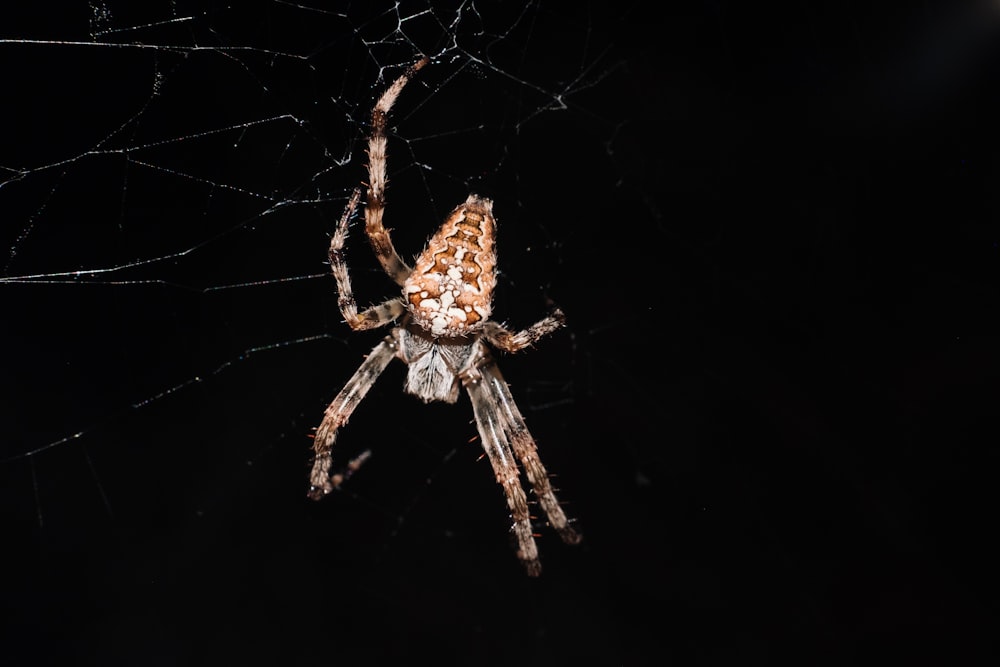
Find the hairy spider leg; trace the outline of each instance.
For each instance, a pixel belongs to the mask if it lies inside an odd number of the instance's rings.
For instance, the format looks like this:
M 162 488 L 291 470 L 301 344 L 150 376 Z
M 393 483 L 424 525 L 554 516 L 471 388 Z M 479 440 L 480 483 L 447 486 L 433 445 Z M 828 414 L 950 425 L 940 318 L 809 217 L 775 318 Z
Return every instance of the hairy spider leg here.
M 332 466 L 332 450 L 338 430 L 347 423 L 353 412 L 366 395 L 377 379 L 396 355 L 398 348 L 396 341 L 392 336 L 387 336 L 384 340 L 374 347 L 365 360 L 326 409 L 323 419 L 315 434 L 313 445 L 315 456 L 310 476 L 310 489 L 307 496 L 316 501 L 336 489 L 330 477 Z
M 526 494 L 520 482 L 520 472 L 504 427 L 504 419 L 497 410 L 497 406 L 491 395 L 489 382 L 479 373 L 469 372 L 463 379 L 463 383 L 471 400 L 475 419 L 483 448 L 493 468 L 497 481 L 503 489 L 513 521 L 512 530 L 517 541 L 517 554 L 529 576 L 540 576 L 541 566 L 534 536 Z
M 535 495 L 546 514 L 550 525 L 557 531 L 563 541 L 569 544 L 578 544 L 581 540 L 581 536 L 571 525 L 550 483 L 550 477 L 540 459 L 535 441 L 531 434 L 497 365 L 493 363 L 482 368 L 484 391 L 492 393 L 492 401 L 498 408 L 498 413 L 502 419 L 502 426 L 515 454 L 521 462 Z
M 405 312 L 405 307 L 400 299 L 390 299 L 378 305 L 370 307 L 359 315 L 343 250 L 348 234 L 348 223 L 356 208 L 360 197 L 360 191 L 355 189 L 340 219 L 335 232 L 331 239 L 328 255 L 331 271 L 337 283 L 338 297 L 338 306 L 348 325 L 354 330 L 364 330 L 376 328 L 388 324 Z
M 483 335 L 492 345 L 504 351 L 514 353 L 531 346 L 540 339 L 565 325 L 565 316 L 561 310 L 557 308 L 551 312 L 549 316 L 537 322 L 526 329 L 515 333 L 510 331 L 498 323 L 490 321 L 485 324 L 483 331 Z
M 394 247 L 389 230 L 384 227 L 383 220 L 385 205 L 385 189 L 388 181 L 386 168 L 387 160 L 386 149 L 387 145 L 386 130 L 388 114 L 402 90 L 416 72 L 429 62 L 429 57 L 423 57 L 403 73 L 381 96 L 373 109 L 372 116 L 372 129 L 368 144 L 368 165 L 369 179 L 365 211 L 366 233 L 372 248 L 387 275 L 401 287 L 412 270 L 402 259 Z

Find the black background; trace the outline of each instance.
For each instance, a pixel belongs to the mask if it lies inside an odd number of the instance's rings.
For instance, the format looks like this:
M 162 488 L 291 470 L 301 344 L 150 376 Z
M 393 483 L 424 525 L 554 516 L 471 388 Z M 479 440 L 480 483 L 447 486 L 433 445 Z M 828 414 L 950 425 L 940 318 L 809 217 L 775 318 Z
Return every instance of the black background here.
M 467 5 L 449 46 L 452 9 L 431 8 L 437 22 L 414 18 L 399 33 L 394 13 L 346 7 L 347 22 L 281 4 L 178 5 L 191 26 L 101 36 L 103 42 L 216 46 L 205 51 L 0 43 L 6 121 L 0 163 L 7 169 L 0 197 L 4 244 L 13 249 L 1 287 L 4 361 L 2 484 L 5 523 L 4 664 L 143 664 L 683 664 L 991 664 L 997 621 L 995 526 L 998 358 L 997 144 L 1000 8 L 949 3 L 685 3 L 661 11 L 651 3 L 584 3 L 574 10 L 480 2 Z M 513 326 L 527 326 L 556 301 L 568 314 L 570 326 L 526 353 L 499 360 L 585 542 L 570 548 L 539 525 L 544 574 L 529 580 L 513 555 L 502 496 L 477 451 L 469 404 L 424 406 L 400 391 L 404 369 L 392 366 L 340 436 L 344 458 L 370 447 L 374 455 L 343 492 L 315 505 L 305 499 L 309 429 L 380 334 L 350 334 L 340 320 L 332 278 L 277 282 L 276 278 L 322 274 L 326 239 L 362 167 L 365 112 L 385 82 L 420 49 L 437 57 L 398 103 L 388 218 L 403 254 L 414 253 L 442 215 L 471 189 L 497 200 L 502 274 L 495 312 Z M 108 147 L 133 147 L 284 113 L 307 121 L 309 142 L 284 122 L 268 123 L 233 151 L 234 135 L 175 141 L 131 156 L 155 169 L 93 154 L 64 168 L 42 166 L 82 154 L 123 123 Z M 3 39 L 88 40 L 88 5 L 39 6 L 37 15 L 3 20 Z M 350 256 L 361 302 L 390 294 L 355 227 Z M 169 260 L 50 285 L 58 273 L 173 255 Z M 111 5 L 121 26 L 164 19 L 163 7 L 140 11 Z M 155 71 L 166 72 L 161 93 L 133 126 L 127 122 L 149 97 Z M 211 190 L 170 170 L 234 186 Z M 267 55 L 265 49 L 309 55 L 299 60 Z

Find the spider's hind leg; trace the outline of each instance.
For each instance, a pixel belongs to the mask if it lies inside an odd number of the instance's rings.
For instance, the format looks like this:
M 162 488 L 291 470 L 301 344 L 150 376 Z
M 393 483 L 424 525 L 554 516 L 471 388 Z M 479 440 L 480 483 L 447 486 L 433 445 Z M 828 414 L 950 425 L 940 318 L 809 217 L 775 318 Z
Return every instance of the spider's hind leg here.
M 387 141 L 386 132 L 388 115 L 403 88 L 419 70 L 430 62 L 429 57 L 423 57 L 408 69 L 382 94 L 372 111 L 372 129 L 368 144 L 368 183 L 365 212 L 365 230 L 372 248 L 385 272 L 397 285 L 402 286 L 412 270 L 402 259 L 394 247 L 389 230 L 384 226 L 383 217 L 386 203 L 385 191 L 388 180 L 387 171 Z
M 338 295 L 338 306 L 348 325 L 354 330 L 365 330 L 379 327 L 389 323 L 403 314 L 405 307 L 398 298 L 390 299 L 381 304 L 372 306 L 359 314 L 343 250 L 348 236 L 348 224 L 356 209 L 360 198 L 360 189 L 355 189 L 339 221 L 331 240 L 328 255 L 331 271 L 337 283 Z

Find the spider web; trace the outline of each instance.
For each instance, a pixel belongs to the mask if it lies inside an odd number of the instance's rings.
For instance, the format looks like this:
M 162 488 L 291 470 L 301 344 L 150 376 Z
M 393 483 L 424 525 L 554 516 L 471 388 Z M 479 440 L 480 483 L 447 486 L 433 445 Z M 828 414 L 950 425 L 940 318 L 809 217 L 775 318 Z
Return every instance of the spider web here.
M 247 13 L 199 6 L 188 11 L 173 2 L 144 9 L 150 16 L 129 16 L 124 8 L 93 4 L 88 22 L 55 31 L 88 30 L 77 39 L 7 39 L 4 46 L 41 54 L 36 68 L 21 75 L 26 104 L 14 110 L 25 141 L 8 153 L 5 186 L 10 247 L 5 263 L 4 285 L 33 285 L 16 294 L 30 310 L 47 299 L 35 289 L 74 293 L 77 313 L 42 308 L 64 326 L 32 316 L 10 319 L 38 327 L 18 333 L 36 338 L 38 350 L 53 349 L 41 339 L 47 330 L 77 338 L 88 335 L 78 321 L 108 309 L 120 319 L 96 335 L 121 337 L 107 348 L 118 351 L 118 367 L 132 369 L 128 378 L 113 378 L 85 367 L 73 372 L 83 384 L 108 380 L 98 392 L 64 381 L 62 410 L 31 416 L 31 445 L 19 454 L 27 459 L 82 437 L 102 421 L 94 418 L 118 391 L 130 409 L 139 409 L 221 373 L 251 354 L 329 339 L 340 315 L 328 311 L 330 279 L 321 262 L 304 274 L 298 244 L 312 242 L 316 257 L 350 190 L 364 175 L 363 136 L 373 95 L 423 51 L 434 53 L 439 71 L 408 91 L 412 120 L 398 114 L 412 129 L 395 144 L 393 198 L 407 202 L 399 218 L 432 221 L 425 225 L 397 224 L 398 245 L 417 251 L 436 221 L 470 188 L 492 192 L 511 184 L 518 145 L 536 135 L 532 119 L 567 106 L 567 99 L 594 84 L 608 67 L 583 44 L 564 78 L 536 84 L 504 69 L 502 50 L 539 8 L 530 6 L 496 19 L 503 32 L 486 33 L 474 4 L 441 15 L 427 6 L 405 16 L 395 5 L 364 16 L 277 2 Z M 557 261 L 557 233 L 531 221 L 536 261 L 522 271 L 507 269 L 508 285 L 523 276 L 529 284 L 545 263 Z M 205 367 L 198 364 L 222 351 L 206 349 L 215 342 L 239 351 Z M 461 44 L 465 31 L 473 32 L 477 48 L 492 53 L 483 59 Z M 52 399 L 47 385 L 40 395 L 21 395 L 22 408 Z M 169 360 L 149 343 L 161 338 L 181 354 Z M 523 187 L 508 216 L 512 228 L 525 208 Z M 435 156 L 453 150 L 462 165 L 457 169 Z M 330 62 L 338 63 L 337 78 L 324 73 Z M 276 313 L 268 298 L 287 305 Z M 427 102 L 441 94 L 441 102 L 428 110 Z M 136 349 L 152 358 L 128 358 Z M 93 359 L 102 368 L 113 360 Z
M 160 1 L 36 4 L 0 16 L 5 138 L 0 146 L 0 289 L 5 379 L 0 407 L 0 487 L 12 556 L 7 665 L 45 657 L 147 664 L 373 662 L 428 656 L 443 662 L 648 664 L 668 654 L 687 664 L 725 664 L 829 646 L 832 665 L 904 639 L 915 656 L 936 648 L 927 629 L 962 635 L 946 645 L 976 646 L 982 599 L 963 590 L 962 560 L 940 544 L 989 553 L 949 523 L 948 510 L 987 502 L 948 479 L 937 443 L 950 438 L 951 410 L 985 427 L 996 356 L 964 337 L 996 303 L 996 200 L 985 193 L 995 159 L 976 151 L 998 104 L 982 84 L 996 68 L 987 20 L 937 8 L 805 8 L 792 14 L 713 2 L 655 8 L 650 4 L 520 2 L 226 3 Z M 305 500 L 311 435 L 325 407 L 382 334 L 352 334 L 342 322 L 325 256 L 331 232 L 352 189 L 365 179 L 365 136 L 374 99 L 421 53 L 434 59 L 405 89 L 390 118 L 387 224 L 403 257 L 415 255 L 448 211 L 472 192 L 495 199 L 501 274 L 493 312 L 511 328 L 527 327 L 557 303 L 570 318 L 567 329 L 500 363 L 571 515 L 580 518 L 585 543 L 566 548 L 541 524 L 542 579 L 524 578 L 508 540 L 506 506 L 476 443 L 470 405 L 423 405 L 401 392 L 404 367 L 392 364 L 342 431 L 336 449 L 342 464 L 368 450 L 372 456 L 338 493 L 317 504 Z M 360 305 L 395 294 L 355 223 L 346 251 Z M 997 462 L 967 438 L 947 454 L 960 467 L 988 470 Z M 884 220 L 959 220 L 925 233 Z M 929 344 L 910 335 L 940 321 L 951 325 Z
M 605 114 L 595 102 L 613 92 L 622 57 L 613 44 L 629 13 L 584 8 L 568 12 L 540 3 L 287 3 L 90 2 L 60 13 L 40 4 L 38 14 L 4 18 L 0 46 L 5 56 L 12 141 L 4 145 L 2 164 L 4 335 L 8 351 L 0 461 L 5 514 L 24 545 L 25 592 L 60 588 L 66 612 L 90 618 L 75 629 L 53 621 L 48 600 L 23 616 L 36 635 L 68 635 L 67 653 L 145 655 L 159 628 L 177 636 L 156 652 L 169 661 L 185 659 L 199 623 L 164 621 L 203 585 L 217 601 L 235 596 L 245 577 L 271 581 L 250 585 L 279 606 L 321 606 L 353 572 L 373 578 L 404 563 L 449 566 L 456 577 L 481 568 L 506 568 L 512 578 L 523 578 L 508 542 L 504 499 L 478 452 L 469 404 L 424 406 L 401 394 L 403 367 L 388 370 L 340 438 L 343 463 L 367 449 L 374 455 L 341 494 L 315 505 L 304 500 L 311 434 L 324 407 L 382 334 L 352 336 L 342 321 L 325 258 L 329 236 L 352 188 L 365 179 L 365 139 L 373 100 L 420 53 L 434 60 L 408 87 L 391 117 L 388 221 L 402 255 L 414 255 L 450 209 L 473 191 L 494 198 L 501 227 L 501 273 L 494 311 L 514 328 L 530 325 L 555 304 L 574 309 L 574 277 L 568 274 L 566 245 L 584 242 L 599 226 L 568 201 L 587 169 L 600 171 L 600 188 L 615 190 L 611 143 L 623 118 Z M 553 469 L 569 476 L 572 416 L 583 370 L 573 341 L 590 325 L 581 325 L 502 365 Z M 358 300 L 376 302 L 394 293 L 356 228 L 348 249 Z M 208 641 L 215 648 L 261 621 L 267 611 L 233 612 L 220 602 L 213 613 L 234 615 L 233 626 Z M 408 614 L 409 599 L 372 581 L 351 595 L 388 595 L 380 614 Z M 296 654 L 325 654 L 351 633 L 319 642 L 302 637 Z M 357 599 L 344 607 L 364 619 L 367 603 Z M 112 650 L 119 632 L 134 638 Z M 460 509 L 478 495 L 475 513 Z

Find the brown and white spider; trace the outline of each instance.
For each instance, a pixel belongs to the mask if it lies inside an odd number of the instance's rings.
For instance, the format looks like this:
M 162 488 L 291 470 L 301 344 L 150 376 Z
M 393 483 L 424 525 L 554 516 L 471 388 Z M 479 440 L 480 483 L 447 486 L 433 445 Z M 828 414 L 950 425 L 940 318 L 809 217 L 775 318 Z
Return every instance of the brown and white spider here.
M 582 538 L 569 522 L 555 495 L 533 439 L 486 343 L 510 353 L 521 350 L 564 325 L 564 314 L 558 310 L 526 329 L 515 333 L 490 320 L 492 295 L 496 282 L 495 221 L 491 200 L 472 194 L 451 212 L 410 268 L 398 254 L 383 223 L 386 182 L 386 117 L 408 80 L 430 60 L 426 56 L 414 64 L 387 89 L 374 106 L 368 148 L 368 186 L 364 214 L 366 235 L 385 272 L 402 288 L 402 295 L 358 313 L 343 252 L 350 220 L 361 198 L 360 188 L 354 190 L 330 243 L 329 259 L 339 294 L 338 306 L 352 330 L 368 330 L 402 319 L 372 351 L 328 407 L 314 437 L 315 458 L 310 476 L 309 497 L 317 501 L 338 487 L 344 477 L 332 474 L 331 450 L 340 429 L 394 357 L 409 365 L 404 391 L 425 401 L 457 402 L 460 383 L 470 396 L 481 443 L 506 496 L 518 545 L 517 554 L 530 576 L 539 576 L 541 568 L 526 495 L 520 481 L 519 461 L 549 522 L 567 544 L 577 544 Z

